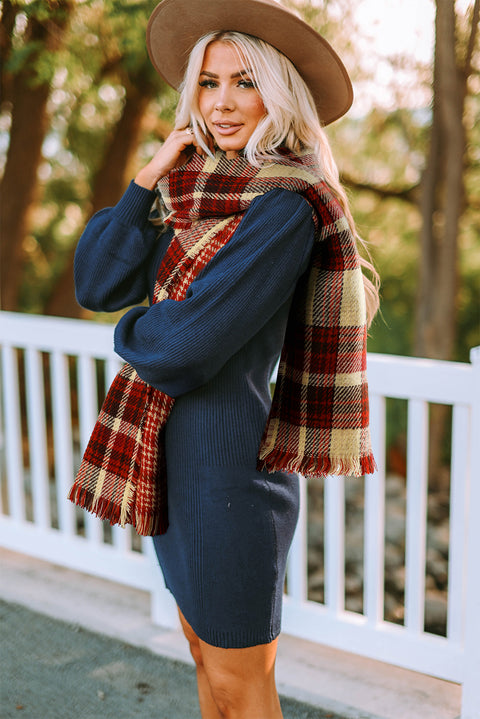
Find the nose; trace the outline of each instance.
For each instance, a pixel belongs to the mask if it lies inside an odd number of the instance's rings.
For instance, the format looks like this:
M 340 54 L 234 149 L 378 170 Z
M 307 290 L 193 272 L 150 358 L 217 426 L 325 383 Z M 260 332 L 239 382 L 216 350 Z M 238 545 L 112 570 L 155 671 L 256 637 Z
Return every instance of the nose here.
M 225 87 L 221 87 L 218 92 L 215 104 L 215 110 L 222 112 L 231 111 L 233 108 L 233 100 L 230 93 L 229 88 Z

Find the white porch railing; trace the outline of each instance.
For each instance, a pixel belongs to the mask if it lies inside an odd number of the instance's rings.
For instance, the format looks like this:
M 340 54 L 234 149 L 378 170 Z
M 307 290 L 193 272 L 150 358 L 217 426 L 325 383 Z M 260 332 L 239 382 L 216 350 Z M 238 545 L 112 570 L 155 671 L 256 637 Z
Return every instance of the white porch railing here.
M 369 354 L 369 373 L 372 433 L 379 472 L 365 481 L 364 511 L 363 614 L 345 610 L 345 480 L 329 477 L 324 483 L 325 547 L 325 603 L 307 599 L 307 490 L 303 480 L 301 517 L 290 555 L 283 627 L 287 633 L 463 684 L 462 719 L 480 719 L 480 481 L 480 347 L 471 351 L 471 364 L 451 363 Z M 151 541 L 135 537 L 129 529 L 112 528 L 73 506 L 66 497 L 105 391 L 121 363 L 112 348 L 112 327 L 88 322 L 0 312 L 2 410 L 0 417 L 0 546 L 151 592 L 153 617 L 159 625 L 177 626 L 176 610 L 151 553 Z M 452 448 L 450 496 L 447 635 L 443 637 L 424 632 L 425 582 L 427 519 L 428 403 L 452 405 Z M 386 397 L 408 400 L 406 545 L 405 552 L 405 620 L 403 626 L 384 620 Z

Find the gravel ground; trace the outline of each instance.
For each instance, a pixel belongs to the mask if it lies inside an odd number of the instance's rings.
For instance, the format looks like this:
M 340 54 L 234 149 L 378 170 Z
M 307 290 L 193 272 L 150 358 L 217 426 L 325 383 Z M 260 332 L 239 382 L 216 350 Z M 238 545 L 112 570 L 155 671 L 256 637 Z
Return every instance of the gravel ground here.
M 130 646 L 120 641 L 89 632 L 77 626 L 52 619 L 17 605 L 0 601 L 0 719 L 115 719 L 201 719 L 197 702 L 195 675 L 191 666 L 155 655 L 147 650 Z M 281 698 L 285 719 L 343 719 L 339 715 L 289 699 Z

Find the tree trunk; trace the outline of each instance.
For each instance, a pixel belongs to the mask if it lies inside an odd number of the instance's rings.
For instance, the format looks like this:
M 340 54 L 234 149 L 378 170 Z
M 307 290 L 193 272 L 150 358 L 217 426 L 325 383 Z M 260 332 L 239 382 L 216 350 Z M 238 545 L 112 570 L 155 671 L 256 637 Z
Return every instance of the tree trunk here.
M 463 119 L 465 92 L 465 78 L 457 66 L 455 51 L 456 38 L 454 0 L 437 0 L 434 78 L 434 97 L 429 159 L 423 176 L 421 252 L 415 350 L 417 355 L 442 359 L 451 359 L 455 337 L 457 282 L 457 241 L 459 220 L 463 209 L 464 195 L 463 177 L 466 140 Z
M 0 307 L 4 310 L 17 310 L 24 258 L 23 243 L 29 227 L 29 214 L 34 200 L 37 183 L 37 169 L 41 159 L 41 149 L 48 125 L 46 108 L 50 90 L 49 83 L 36 81 L 34 69 L 39 50 L 32 50 L 27 63 L 11 80 L 10 86 L 12 107 L 10 141 L 4 173 L 0 187 L 0 206 L 1 220 L 0 243 Z M 34 15 L 30 18 L 26 32 L 26 43 L 34 43 L 51 51 L 59 46 L 68 18 L 69 2 L 58 1 L 57 7 L 63 11 L 56 20 L 39 21 Z
M 454 0 L 436 0 L 436 31 L 433 88 L 434 95 L 429 157 L 422 181 L 422 222 L 415 346 L 415 353 L 419 356 L 448 360 L 452 358 L 454 348 L 457 304 L 458 228 L 464 205 L 464 186 L 463 179 L 466 145 L 466 136 L 463 119 L 468 76 L 471 70 L 470 62 L 477 28 L 472 30 L 464 68 L 458 68 L 456 53 L 456 21 Z M 432 484 L 439 485 L 441 475 L 442 453 L 448 408 L 441 406 L 432 406 L 430 416 L 429 464 Z M 479 0 L 476 0 L 472 19 L 478 18 Z
M 12 37 L 17 15 L 20 9 L 18 6 L 13 6 L 10 0 L 3 0 L 1 11 L 0 32 L 0 84 L 1 94 L 0 101 L 2 104 L 11 101 L 10 75 L 5 68 L 11 52 L 12 44 Z
M 95 178 L 92 196 L 91 215 L 104 207 L 112 206 L 117 203 L 125 189 L 128 179 L 127 175 L 130 170 L 132 159 L 135 155 L 141 133 L 142 121 L 147 107 L 153 94 L 153 87 L 148 91 L 144 91 L 136 84 L 132 82 L 128 86 L 122 115 L 114 130 L 101 167 Z M 69 256 L 65 267 L 54 288 L 45 308 L 46 314 L 70 317 L 80 317 L 85 313 L 75 300 L 73 276 L 74 248 Z

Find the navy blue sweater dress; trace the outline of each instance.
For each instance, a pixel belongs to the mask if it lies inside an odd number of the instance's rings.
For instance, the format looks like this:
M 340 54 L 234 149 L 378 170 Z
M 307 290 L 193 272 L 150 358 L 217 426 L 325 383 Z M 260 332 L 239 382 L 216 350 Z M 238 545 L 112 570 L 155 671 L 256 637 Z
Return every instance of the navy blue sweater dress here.
M 310 205 L 299 194 L 277 188 L 252 201 L 234 235 L 193 282 L 183 302 L 166 300 L 152 306 L 135 306 L 122 317 L 115 330 L 115 351 L 134 367 L 142 379 L 176 399 L 166 430 L 169 528 L 165 534 L 152 539 L 167 585 L 190 625 L 203 641 L 221 647 L 245 647 L 271 642 L 279 633 L 286 561 L 298 515 L 298 477 L 292 474 L 260 472 L 255 468 L 258 448 L 270 407 L 269 379 L 281 350 L 293 291 L 307 267 L 315 233 Z M 75 261 L 75 283 L 79 304 L 94 311 L 114 311 L 143 302 L 152 293 L 157 270 L 171 238 L 171 229 L 160 236 L 148 220 L 155 194 L 132 182 L 117 206 L 97 213 L 89 222 L 78 244 Z

